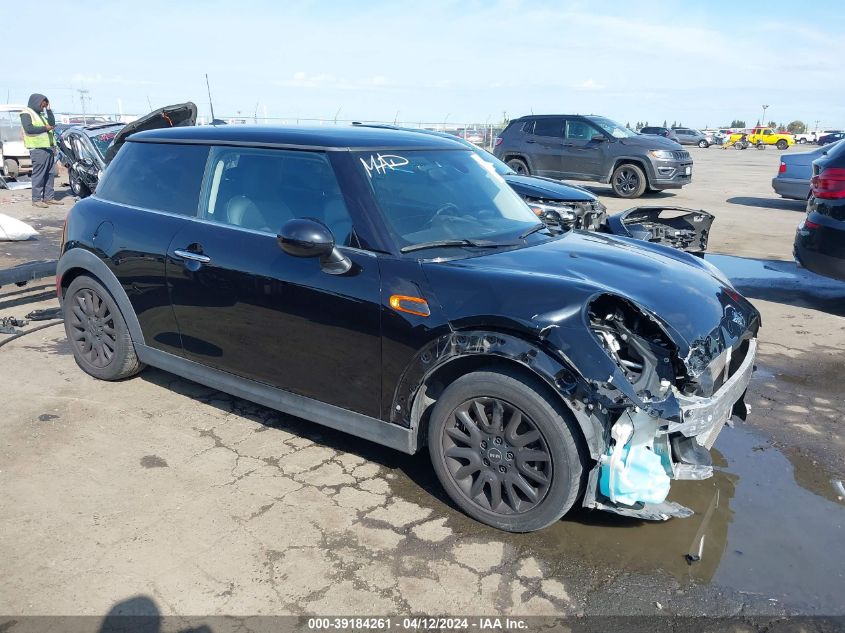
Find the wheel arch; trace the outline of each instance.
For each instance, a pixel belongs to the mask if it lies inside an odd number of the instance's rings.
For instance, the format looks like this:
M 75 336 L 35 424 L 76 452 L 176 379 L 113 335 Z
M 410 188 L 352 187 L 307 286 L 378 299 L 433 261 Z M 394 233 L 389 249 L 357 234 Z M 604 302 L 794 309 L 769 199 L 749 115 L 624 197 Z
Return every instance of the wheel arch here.
M 648 187 L 654 179 L 654 175 L 651 168 L 650 162 L 640 157 L 634 156 L 621 156 L 616 158 L 615 158 L 611 168 L 607 176 L 607 180 L 604 182 L 611 182 L 613 174 L 617 168 L 625 164 L 632 164 L 642 169 L 646 178 L 646 186 Z
M 433 341 L 420 350 L 403 373 L 394 395 L 391 417 L 394 423 L 410 426 L 416 434 L 418 449 L 426 445 L 428 419 L 434 405 L 444 389 L 458 377 L 477 370 L 503 370 L 541 384 L 551 403 L 574 422 L 581 432 L 577 438 L 585 452 L 595 457 L 604 451 L 603 427 L 595 418 L 588 415 L 581 401 L 586 394 L 586 386 L 576 372 L 535 344 L 511 333 L 489 330 L 451 332 Z
M 528 156 L 522 153 L 518 152 L 511 151 L 503 153 L 502 162 L 506 163 L 510 160 L 514 159 L 518 159 L 525 163 L 528 167 L 532 174 L 536 171 L 535 170 L 533 163 Z
M 103 261 L 90 251 L 80 248 L 74 248 L 66 251 L 58 261 L 56 275 L 56 284 L 60 302 L 63 303 L 64 293 L 74 279 L 82 275 L 92 276 L 108 290 L 118 307 L 128 328 L 133 341 L 137 345 L 144 345 L 145 343 L 141 327 L 131 303 L 125 291 L 114 274 Z

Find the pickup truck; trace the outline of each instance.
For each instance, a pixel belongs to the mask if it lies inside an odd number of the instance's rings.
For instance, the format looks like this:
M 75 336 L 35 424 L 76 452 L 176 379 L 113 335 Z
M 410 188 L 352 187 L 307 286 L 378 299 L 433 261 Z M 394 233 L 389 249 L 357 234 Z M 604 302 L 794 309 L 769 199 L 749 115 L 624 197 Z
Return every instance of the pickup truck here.
M 775 132 L 772 128 L 762 126 L 753 128 L 747 139 L 753 145 L 774 145 L 781 150 L 785 150 L 795 143 L 794 139 L 791 134 Z
M 840 130 L 817 130 L 794 135 L 795 142 L 800 144 L 813 143 L 818 143 L 819 138 L 828 134 L 837 132 Z

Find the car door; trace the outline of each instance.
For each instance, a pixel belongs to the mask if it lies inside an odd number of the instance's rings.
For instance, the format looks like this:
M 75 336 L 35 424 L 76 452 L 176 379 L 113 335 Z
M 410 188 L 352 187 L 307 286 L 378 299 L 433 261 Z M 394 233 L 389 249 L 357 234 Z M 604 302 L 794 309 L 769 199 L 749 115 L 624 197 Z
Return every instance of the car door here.
M 562 177 L 567 178 L 592 179 L 597 178 L 601 175 L 602 155 L 608 141 L 599 141 L 593 140 L 594 136 L 603 133 L 582 119 L 566 119 L 564 127 L 564 141 L 561 155 Z
M 316 152 L 228 147 L 213 148 L 200 203 L 200 220 L 187 223 L 172 240 L 168 253 L 168 280 L 171 290 L 171 299 L 186 357 L 199 363 L 377 418 L 380 413 L 380 291 L 378 261 L 374 254 L 347 245 L 352 243 L 352 221 L 328 154 Z M 323 271 L 318 258 L 298 258 L 283 252 L 277 241 L 277 233 L 287 220 L 309 216 L 323 221 L 333 232 L 340 249 L 352 262 L 352 269 L 344 276 Z
M 557 178 L 561 177 L 562 167 L 561 157 L 564 143 L 563 134 L 563 125 L 564 119 L 560 117 L 545 117 L 534 120 L 532 133 L 527 135 L 525 142 L 531 164 L 532 172 L 535 175 Z

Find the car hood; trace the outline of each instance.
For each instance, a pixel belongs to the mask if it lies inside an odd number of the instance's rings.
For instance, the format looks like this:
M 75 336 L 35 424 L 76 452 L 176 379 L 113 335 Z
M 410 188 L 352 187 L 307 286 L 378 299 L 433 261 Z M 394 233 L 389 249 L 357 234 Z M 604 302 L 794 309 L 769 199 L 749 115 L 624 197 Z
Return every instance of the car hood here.
M 573 201 L 578 202 L 597 200 L 595 195 L 583 188 L 566 184 L 556 180 L 546 178 L 513 174 L 502 176 L 510 187 L 522 196 L 560 201 Z
M 106 152 L 106 164 L 110 163 L 116 154 L 130 135 L 141 131 L 172 127 L 195 126 L 197 116 L 197 107 L 192 101 L 160 108 L 124 126 L 117 134 Z
M 553 330 L 548 339 L 564 354 L 570 354 L 572 331 L 582 334 L 587 326 L 586 306 L 593 297 L 606 293 L 627 299 L 659 323 L 677 346 L 679 353 L 693 373 L 702 370 L 711 359 L 738 341 L 748 329 L 759 327 L 759 313 L 721 274 L 701 259 L 672 248 L 627 238 L 580 231 L 572 231 L 557 239 L 529 247 L 446 262 L 423 262 L 423 268 L 445 313 L 456 330 L 485 324 L 538 333 Z
M 637 147 L 646 147 L 649 149 L 657 149 L 676 150 L 683 149 L 679 143 L 669 138 L 656 135 L 641 134 L 635 137 L 618 139 L 619 143 L 626 146 Z

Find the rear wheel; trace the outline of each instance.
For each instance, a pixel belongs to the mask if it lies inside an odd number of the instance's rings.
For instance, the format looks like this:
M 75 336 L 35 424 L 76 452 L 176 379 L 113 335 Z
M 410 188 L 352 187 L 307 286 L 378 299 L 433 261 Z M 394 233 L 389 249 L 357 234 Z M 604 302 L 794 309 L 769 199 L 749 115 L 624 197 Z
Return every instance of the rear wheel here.
M 568 417 L 548 399 L 542 384 L 505 371 L 478 371 L 460 377 L 445 390 L 434 406 L 428 427 L 428 446 L 434 469 L 444 488 L 454 502 L 470 516 L 488 525 L 511 532 L 526 532 L 540 529 L 555 522 L 572 507 L 581 489 L 581 481 L 584 470 L 576 439 L 578 432 Z
M 530 170 L 527 164 L 521 159 L 513 158 L 507 161 L 507 165 L 515 172 L 520 175 L 530 175 Z
M 699 141 L 698 146 L 701 148 L 705 148 L 709 147 L 709 143 L 704 139 L 703 139 Z
M 808 141 L 804 138 L 800 138 L 798 142 L 801 144 L 806 144 L 807 142 Z
M 611 178 L 611 184 L 614 192 L 618 197 L 627 198 L 636 198 L 641 196 L 648 185 L 647 179 L 642 169 L 638 166 L 630 163 L 626 163 L 618 166 L 614 171 Z
M 124 319 L 110 293 L 94 278 L 82 275 L 73 280 L 65 293 L 63 304 L 64 322 L 67 336 L 72 346 L 74 357 L 78 365 L 88 374 L 102 380 L 117 380 L 137 374 L 143 367 L 137 357 L 132 339 Z
M 789 146 L 788 142 L 783 139 L 781 139 L 777 141 L 776 146 L 779 150 L 786 150 Z

